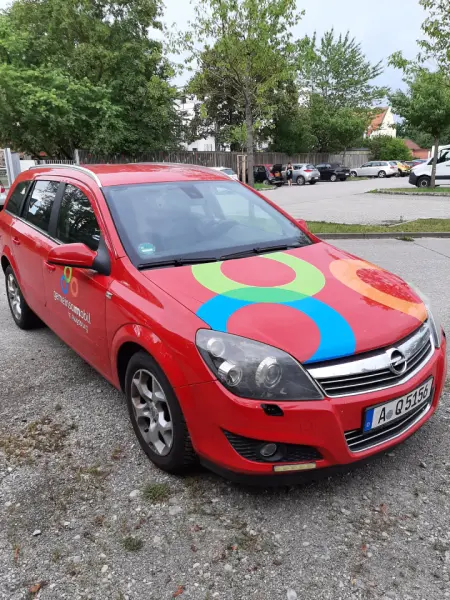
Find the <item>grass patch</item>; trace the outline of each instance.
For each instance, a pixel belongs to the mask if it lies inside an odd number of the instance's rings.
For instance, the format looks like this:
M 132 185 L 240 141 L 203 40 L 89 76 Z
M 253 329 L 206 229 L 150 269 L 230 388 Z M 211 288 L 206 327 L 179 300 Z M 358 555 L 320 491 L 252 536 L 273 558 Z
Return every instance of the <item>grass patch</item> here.
M 272 186 L 270 185 L 265 185 L 261 183 L 255 183 L 254 186 L 253 186 L 255 190 L 262 191 L 267 191 L 268 189 L 272 189 Z
M 49 417 L 44 417 L 27 425 L 20 433 L 13 435 L 0 436 L 0 449 L 4 452 L 8 459 L 15 459 L 26 462 L 31 459 L 35 453 L 54 453 L 59 452 L 64 448 L 65 439 L 73 428 L 72 426 L 67 427 L 53 422 Z
M 313 233 L 388 233 L 393 233 L 397 232 L 402 233 L 425 232 L 450 232 L 450 219 L 419 219 L 414 221 L 396 224 L 395 226 L 379 225 L 365 225 L 353 224 L 333 223 L 322 221 L 307 221 L 309 230 Z
M 366 177 L 348 177 L 346 181 L 365 181 L 370 179 L 372 178 Z
M 163 502 L 167 500 L 171 495 L 171 491 L 169 485 L 165 483 L 155 483 L 149 484 L 143 489 L 143 498 L 148 501 L 155 503 Z
M 412 186 L 407 188 L 393 188 L 377 189 L 371 190 L 367 193 L 380 194 L 381 193 L 388 194 L 401 194 L 410 192 L 427 195 L 434 194 L 450 194 L 450 187 L 419 188 Z
M 122 542 L 125 549 L 126 550 L 130 552 L 136 552 L 142 549 L 143 545 L 144 545 L 143 541 L 139 538 L 133 537 L 134 536 L 129 536 L 125 538 L 124 538 Z

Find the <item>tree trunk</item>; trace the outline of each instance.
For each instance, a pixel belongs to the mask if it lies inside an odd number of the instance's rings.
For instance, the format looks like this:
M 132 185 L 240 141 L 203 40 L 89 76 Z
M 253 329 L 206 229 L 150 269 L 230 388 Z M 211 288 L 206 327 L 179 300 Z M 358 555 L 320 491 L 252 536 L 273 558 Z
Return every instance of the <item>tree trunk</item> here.
M 434 153 L 432 165 L 431 182 L 431 187 L 434 188 L 436 183 L 436 169 L 438 157 L 439 147 L 439 137 L 435 137 L 434 148 Z
M 346 156 L 347 148 L 344 148 L 342 155 L 342 161 L 344 167 L 345 165 L 345 160 Z
M 247 163 L 248 181 L 248 185 L 252 187 L 254 186 L 254 175 L 253 171 L 254 163 L 254 147 L 253 124 L 253 114 L 251 101 L 247 95 L 245 102 L 246 125 L 247 141 Z

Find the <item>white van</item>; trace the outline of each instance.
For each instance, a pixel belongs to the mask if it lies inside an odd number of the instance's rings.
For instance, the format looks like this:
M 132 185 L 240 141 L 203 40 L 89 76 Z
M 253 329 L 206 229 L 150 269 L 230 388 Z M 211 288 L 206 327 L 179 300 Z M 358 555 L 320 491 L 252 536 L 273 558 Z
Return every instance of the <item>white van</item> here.
M 441 148 L 438 157 L 436 168 L 436 185 L 450 185 L 450 145 Z M 409 183 L 410 183 L 419 187 L 429 187 L 431 182 L 431 175 L 433 158 L 430 158 L 428 162 L 420 164 L 413 168 L 410 174 Z

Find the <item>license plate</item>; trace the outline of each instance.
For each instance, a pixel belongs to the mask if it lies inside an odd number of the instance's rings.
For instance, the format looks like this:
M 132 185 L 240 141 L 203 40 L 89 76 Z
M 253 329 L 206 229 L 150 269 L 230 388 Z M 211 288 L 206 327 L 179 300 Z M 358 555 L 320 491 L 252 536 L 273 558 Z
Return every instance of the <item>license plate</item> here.
M 433 388 L 433 378 L 430 378 L 423 384 L 408 394 L 394 400 L 366 409 L 364 417 L 364 424 L 363 431 L 366 432 L 383 426 L 394 420 L 407 414 L 428 401 Z

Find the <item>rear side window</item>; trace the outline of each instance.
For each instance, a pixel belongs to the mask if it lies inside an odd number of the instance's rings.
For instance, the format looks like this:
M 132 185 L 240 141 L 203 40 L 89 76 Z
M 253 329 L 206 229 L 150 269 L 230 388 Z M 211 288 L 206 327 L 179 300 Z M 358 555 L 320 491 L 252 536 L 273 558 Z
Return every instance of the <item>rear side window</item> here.
M 100 237 L 100 231 L 96 217 L 89 200 L 79 188 L 71 185 L 67 185 L 64 192 L 58 217 L 56 238 L 64 243 L 83 243 L 96 252 L 98 248 Z
M 315 169 L 314 165 L 310 164 L 309 164 L 305 167 L 308 169 Z
M 48 232 L 51 214 L 54 201 L 60 184 L 54 181 L 37 181 L 29 198 L 24 216 L 26 220 L 40 229 L 45 232 Z
M 28 189 L 30 185 L 31 181 L 26 181 L 18 183 L 9 199 L 6 209 L 9 212 L 14 215 L 19 215 Z

